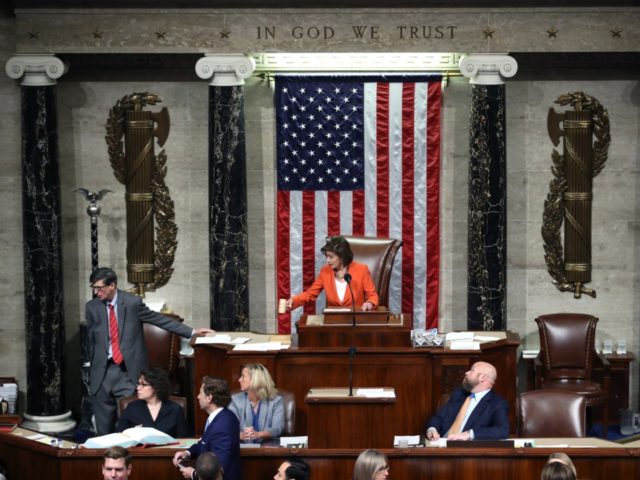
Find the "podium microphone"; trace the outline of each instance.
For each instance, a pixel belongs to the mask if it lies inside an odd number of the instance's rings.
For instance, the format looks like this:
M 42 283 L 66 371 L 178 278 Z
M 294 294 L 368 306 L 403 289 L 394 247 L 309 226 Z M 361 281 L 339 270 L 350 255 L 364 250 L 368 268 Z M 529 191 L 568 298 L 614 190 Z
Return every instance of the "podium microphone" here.
M 351 346 L 348 351 L 349 357 L 349 392 L 348 396 L 352 397 L 353 395 L 353 360 L 357 352 L 357 351 L 355 346 Z
M 356 324 L 355 299 L 351 285 L 352 276 L 348 273 L 344 274 L 344 279 L 347 283 L 352 299 L 352 326 L 355 328 Z

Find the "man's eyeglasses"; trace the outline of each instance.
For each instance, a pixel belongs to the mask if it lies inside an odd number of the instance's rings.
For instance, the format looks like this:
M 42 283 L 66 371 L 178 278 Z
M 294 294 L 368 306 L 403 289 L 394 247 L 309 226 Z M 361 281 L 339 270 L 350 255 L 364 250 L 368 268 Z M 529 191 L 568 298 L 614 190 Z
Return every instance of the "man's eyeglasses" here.
M 91 290 L 94 291 L 100 291 L 108 286 L 108 285 L 104 284 L 106 285 L 90 285 Z

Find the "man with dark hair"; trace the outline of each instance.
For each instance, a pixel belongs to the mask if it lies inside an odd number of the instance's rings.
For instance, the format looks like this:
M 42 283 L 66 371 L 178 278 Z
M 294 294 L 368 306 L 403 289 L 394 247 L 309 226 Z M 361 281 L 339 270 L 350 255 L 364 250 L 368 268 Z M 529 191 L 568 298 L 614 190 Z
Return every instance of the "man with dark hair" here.
M 231 400 L 227 382 L 222 379 L 205 376 L 202 381 L 200 391 L 197 397 L 200 406 L 208 415 L 203 435 L 199 442 L 191 446 L 188 450 L 177 452 L 173 458 L 173 463 L 181 469 L 182 474 L 185 479 L 194 479 L 194 468 L 182 466 L 182 462 L 191 459 L 195 459 L 205 452 L 212 452 L 217 456 L 221 464 L 225 480 L 241 480 L 239 433 L 239 422 L 236 416 L 227 408 Z
M 195 470 L 194 479 L 199 480 L 222 480 L 223 478 L 221 467 L 218 459 L 212 452 L 204 452 L 197 458 Z
M 294 458 L 290 458 L 283 462 L 280 466 L 273 480 L 308 480 L 310 477 L 310 467 L 304 461 Z
M 131 457 L 128 450 L 119 446 L 115 446 L 106 450 L 103 456 L 103 463 L 102 468 L 103 480 L 127 480 L 132 472 Z
M 184 337 L 188 338 L 195 334 L 211 332 L 208 328 L 193 329 L 173 319 L 150 310 L 139 297 L 117 288 L 117 277 L 113 269 L 101 267 L 93 271 L 90 277 L 90 285 L 95 298 L 86 304 L 86 319 L 88 327 L 91 354 L 90 377 L 90 390 L 93 400 L 93 406 L 98 436 L 114 432 L 117 402 L 120 398 L 133 395 L 141 371 L 148 366 L 148 360 L 143 331 L 143 323 L 147 322 Z

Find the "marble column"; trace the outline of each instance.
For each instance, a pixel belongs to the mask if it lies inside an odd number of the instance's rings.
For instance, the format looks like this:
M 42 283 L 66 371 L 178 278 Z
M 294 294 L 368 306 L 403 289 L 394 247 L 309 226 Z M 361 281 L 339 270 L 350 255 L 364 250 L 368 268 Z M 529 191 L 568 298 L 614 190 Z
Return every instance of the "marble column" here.
M 244 79 L 251 75 L 255 67 L 253 58 L 243 55 L 207 55 L 196 62 L 196 72 L 200 78 L 211 79 L 209 91 L 209 190 L 210 320 L 212 328 L 222 331 L 241 331 L 249 329 L 247 204 L 244 111 Z
M 64 376 L 64 355 L 65 337 L 63 301 L 63 286 L 60 201 L 59 157 L 57 132 L 56 81 L 65 71 L 64 62 L 52 55 L 18 55 L 8 59 L 5 72 L 13 79 L 22 79 L 22 203 L 24 270 L 24 292 L 26 320 L 27 380 L 27 403 L 25 417 L 25 426 L 41 431 L 52 432 L 68 431 L 75 426 L 70 413 L 65 410 Z
M 512 77 L 517 72 L 517 62 L 507 54 L 471 54 L 463 57 L 460 62 L 460 72 L 471 80 L 472 94 L 470 129 L 469 186 L 468 215 L 468 283 L 467 308 L 468 312 L 467 329 L 472 330 L 506 330 L 506 252 L 507 202 L 506 179 L 506 137 L 505 88 L 503 77 Z

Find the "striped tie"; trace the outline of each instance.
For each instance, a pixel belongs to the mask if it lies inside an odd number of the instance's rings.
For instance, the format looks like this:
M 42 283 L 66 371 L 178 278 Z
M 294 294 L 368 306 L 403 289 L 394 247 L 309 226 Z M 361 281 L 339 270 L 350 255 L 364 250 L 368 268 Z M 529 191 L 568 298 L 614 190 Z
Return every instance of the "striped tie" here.
M 109 309 L 109 330 L 111 342 L 112 352 L 112 359 L 115 364 L 120 365 L 123 360 L 123 356 L 119 344 L 118 325 L 113 304 L 109 303 L 108 305 Z

